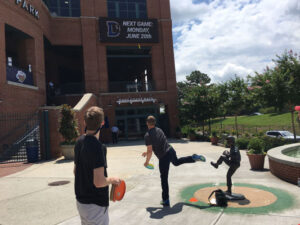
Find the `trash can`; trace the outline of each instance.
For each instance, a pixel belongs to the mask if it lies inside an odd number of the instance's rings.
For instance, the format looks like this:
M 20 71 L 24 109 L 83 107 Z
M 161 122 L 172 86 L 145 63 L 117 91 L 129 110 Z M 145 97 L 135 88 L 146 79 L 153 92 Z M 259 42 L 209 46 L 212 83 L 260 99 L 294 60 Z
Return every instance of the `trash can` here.
M 30 139 L 26 141 L 26 149 L 27 159 L 28 163 L 33 163 L 38 161 L 38 149 L 39 149 L 38 145 L 38 141 L 35 139 Z

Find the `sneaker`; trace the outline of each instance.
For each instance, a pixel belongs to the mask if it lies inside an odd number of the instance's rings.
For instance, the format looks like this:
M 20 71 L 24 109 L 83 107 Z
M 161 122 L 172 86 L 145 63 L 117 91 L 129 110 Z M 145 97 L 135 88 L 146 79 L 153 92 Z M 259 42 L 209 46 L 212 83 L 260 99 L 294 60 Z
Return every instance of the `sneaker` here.
M 165 206 L 169 207 L 170 205 L 170 201 L 168 200 L 163 201 L 163 200 L 159 203 L 162 205 L 165 207 Z
M 205 157 L 201 155 L 193 154 L 192 157 L 193 160 L 196 161 L 200 161 L 205 162 L 206 161 Z
M 211 165 L 217 169 L 218 168 L 218 164 L 213 162 L 211 162 Z

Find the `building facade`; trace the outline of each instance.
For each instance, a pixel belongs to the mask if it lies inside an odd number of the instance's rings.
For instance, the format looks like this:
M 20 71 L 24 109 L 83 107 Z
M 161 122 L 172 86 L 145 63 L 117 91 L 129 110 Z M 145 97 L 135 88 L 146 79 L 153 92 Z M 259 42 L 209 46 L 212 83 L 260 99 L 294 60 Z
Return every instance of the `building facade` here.
M 58 105 L 65 103 L 74 106 L 80 100 L 84 93 L 92 93 L 97 96 L 98 106 L 104 109 L 106 117 L 106 128 L 116 125 L 120 128 L 120 136 L 127 139 L 141 137 L 146 130 L 145 117 L 151 114 L 158 118 L 158 123 L 170 136 L 174 136 L 178 121 L 177 95 L 172 36 L 172 25 L 169 0 L 1 0 L 0 5 L 0 113 L 34 113 L 43 105 Z

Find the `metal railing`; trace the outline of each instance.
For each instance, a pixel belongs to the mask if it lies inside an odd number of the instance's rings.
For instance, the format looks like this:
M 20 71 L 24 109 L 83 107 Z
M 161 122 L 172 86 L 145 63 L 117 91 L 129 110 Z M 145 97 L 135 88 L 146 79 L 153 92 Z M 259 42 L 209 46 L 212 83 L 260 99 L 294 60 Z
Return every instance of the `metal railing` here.
M 109 82 L 109 92 L 142 92 L 155 91 L 154 82 L 150 81 L 146 82 L 142 82 L 122 81 L 120 82 Z
M 39 118 L 37 113 L 32 114 L 10 113 L 0 113 L 0 130 L 1 134 L 0 139 L 0 163 L 4 163 L 21 162 L 27 161 L 26 146 L 27 141 L 31 140 L 35 141 L 38 148 L 38 159 L 41 159 L 40 148 Z
M 276 130 L 284 130 L 288 131 L 293 132 L 293 129 L 291 125 L 280 125 L 258 126 L 238 125 L 238 131 L 239 135 L 248 134 L 264 134 L 267 132 L 265 131 Z M 211 130 L 222 131 L 224 131 L 228 133 L 236 135 L 235 134 L 237 133 L 235 125 L 225 125 L 221 123 L 216 123 L 211 125 Z M 297 122 L 295 125 L 296 134 L 299 135 L 300 135 L 300 126 Z M 206 124 L 205 129 L 207 132 L 209 129 L 209 128 Z M 199 129 L 202 131 L 201 126 Z

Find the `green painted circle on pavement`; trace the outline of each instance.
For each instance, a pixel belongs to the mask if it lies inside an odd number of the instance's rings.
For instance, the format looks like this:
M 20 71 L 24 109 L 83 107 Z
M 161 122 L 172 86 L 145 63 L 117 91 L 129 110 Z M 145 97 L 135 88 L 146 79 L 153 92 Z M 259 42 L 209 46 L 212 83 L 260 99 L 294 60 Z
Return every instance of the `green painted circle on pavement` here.
M 181 197 L 184 201 L 186 205 L 208 211 L 215 212 L 233 213 L 256 214 L 264 214 L 270 212 L 276 212 L 284 210 L 290 208 L 295 204 L 294 197 L 286 191 L 276 188 L 253 184 L 239 183 L 234 184 L 234 186 L 246 187 L 255 188 L 270 192 L 276 196 L 277 200 L 273 203 L 269 205 L 260 207 L 238 208 L 229 207 L 225 208 L 215 206 L 211 206 L 207 203 L 199 201 L 197 202 L 191 202 L 189 201 L 197 190 L 208 187 L 215 187 L 218 189 L 213 183 L 207 183 L 203 184 L 199 184 L 191 186 L 184 188 L 181 192 Z M 222 183 L 217 186 L 223 186 L 227 184 Z

